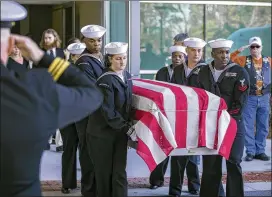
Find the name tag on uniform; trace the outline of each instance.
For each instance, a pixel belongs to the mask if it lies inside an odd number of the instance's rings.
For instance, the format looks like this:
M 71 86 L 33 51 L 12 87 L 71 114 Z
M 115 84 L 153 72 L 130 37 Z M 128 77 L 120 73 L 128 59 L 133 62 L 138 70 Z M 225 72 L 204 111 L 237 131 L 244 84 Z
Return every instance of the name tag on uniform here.
M 237 73 L 230 72 L 226 72 L 225 76 L 228 77 L 236 77 L 237 75 Z

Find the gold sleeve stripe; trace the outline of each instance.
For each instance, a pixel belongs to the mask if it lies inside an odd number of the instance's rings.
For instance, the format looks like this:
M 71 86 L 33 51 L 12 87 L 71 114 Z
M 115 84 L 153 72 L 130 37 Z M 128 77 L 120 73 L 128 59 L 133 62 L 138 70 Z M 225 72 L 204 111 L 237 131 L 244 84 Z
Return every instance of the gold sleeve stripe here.
M 56 74 L 53 75 L 54 81 L 57 81 L 59 78 L 67 68 L 70 64 L 68 61 L 63 61 L 58 70 L 56 73 Z
M 56 69 L 56 67 L 61 59 L 62 58 L 55 58 L 53 62 L 51 64 L 48 69 L 48 72 L 51 73 Z
M 52 76 L 55 76 L 58 71 L 61 67 L 61 66 L 64 62 L 64 61 L 62 58 L 58 63 L 55 68 L 51 73 L 52 73 Z

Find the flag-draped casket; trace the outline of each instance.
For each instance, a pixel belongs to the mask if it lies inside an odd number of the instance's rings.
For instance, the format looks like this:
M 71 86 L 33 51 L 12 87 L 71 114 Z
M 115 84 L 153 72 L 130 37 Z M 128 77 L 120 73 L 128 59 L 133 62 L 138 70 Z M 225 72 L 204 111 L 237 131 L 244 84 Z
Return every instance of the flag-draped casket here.
M 210 150 L 228 159 L 233 142 L 236 134 L 237 128 L 236 121 L 227 113 L 227 106 L 223 99 L 207 91 L 201 89 L 184 86 L 163 82 L 153 80 L 137 79 L 133 79 L 133 106 L 136 110 L 135 118 L 136 120 L 135 129 L 137 137 L 137 152 L 146 163 L 151 171 L 175 149 L 195 150 L 199 148 L 206 149 L 208 155 Z

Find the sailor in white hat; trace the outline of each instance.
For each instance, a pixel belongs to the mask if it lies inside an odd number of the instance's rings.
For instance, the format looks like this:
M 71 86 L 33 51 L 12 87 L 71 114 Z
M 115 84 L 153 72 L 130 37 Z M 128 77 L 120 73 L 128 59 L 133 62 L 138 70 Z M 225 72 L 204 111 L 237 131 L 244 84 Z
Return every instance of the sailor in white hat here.
M 131 108 L 132 90 L 132 83 L 131 76 L 125 69 L 127 65 L 127 56 L 128 44 L 121 42 L 113 42 L 106 45 L 105 48 L 106 55 L 105 60 L 107 68 L 105 68 L 104 73 L 98 78 L 97 83 L 98 86 L 104 94 L 104 102 L 101 108 L 91 120 L 89 120 L 88 125 L 92 125 L 92 127 L 88 127 L 88 132 L 95 137 L 89 139 L 91 148 L 91 157 L 94 163 L 96 176 L 97 196 L 106 197 L 110 197 L 114 196 L 123 197 L 127 196 L 126 158 L 127 152 L 127 138 L 126 133 L 129 135 L 128 131 L 131 126 L 129 122 L 131 118 L 130 114 L 132 114 Z
M 209 46 L 213 49 L 212 50 L 211 54 L 214 59 L 214 61 L 217 66 L 221 66 L 221 69 L 218 70 L 220 70 L 224 69 L 227 64 L 229 63 L 230 59 L 230 50 L 233 44 L 233 42 L 232 40 L 228 40 L 220 38 L 221 39 L 212 40 L 208 42 Z M 213 57 L 217 56 L 216 57 L 216 58 Z
M 186 48 L 187 60 L 183 61 L 182 64 L 175 67 L 171 81 L 172 83 L 194 87 L 196 87 L 198 83 L 198 74 L 201 68 L 208 65 L 202 60 L 203 48 L 206 44 L 206 42 L 199 38 L 189 37 L 184 40 L 183 43 Z M 190 179 L 195 181 L 193 185 L 191 181 L 189 184 L 190 187 L 188 191 L 192 194 L 198 194 L 200 185 L 198 168 L 197 161 L 197 157 L 193 156 L 178 156 L 172 158 L 171 161 L 174 165 L 171 169 L 170 175 L 171 179 L 170 183 L 169 192 L 170 195 L 181 195 L 181 187 L 180 182 L 184 180 L 182 180 L 184 175 L 185 169 L 188 169 L 186 165 L 190 165 Z
M 229 114 L 236 120 L 237 128 L 237 133 L 233 133 L 232 137 L 234 140 L 233 144 L 225 147 L 225 148 L 230 150 L 230 158 L 226 161 L 227 169 L 227 196 L 244 196 L 243 179 L 242 170 L 240 164 L 242 160 L 244 145 L 244 123 L 242 117 L 242 113 L 245 101 L 247 100 L 249 89 L 249 77 L 245 69 L 240 66 L 236 63 L 232 63 L 230 60 L 230 50 L 234 41 L 223 39 L 218 39 L 208 42 L 212 50 L 211 54 L 214 60 L 206 67 L 202 68 L 199 74 L 199 87 L 219 96 L 224 99 L 227 105 Z M 222 176 L 222 156 L 215 155 L 213 156 L 203 157 L 204 166 L 200 192 L 200 196 L 218 196 L 218 191 Z M 231 134 L 227 134 L 230 138 L 231 138 Z
M 1 176 L 0 185 L 0 190 L 1 196 L 42 196 L 39 177 L 40 173 L 40 164 L 43 151 L 48 141 L 49 136 L 53 134 L 57 128 L 62 128 L 83 118 L 99 108 L 103 100 L 102 95 L 95 85 L 90 84 L 88 78 L 74 66 L 63 59 L 51 57 L 38 47 L 34 41 L 27 37 L 18 35 L 10 34 L 10 29 L 13 21 L 21 20 L 27 16 L 27 11 L 23 6 L 13 1 L 1 1 L 1 60 L 1 148 L 0 172 Z M 23 57 L 44 68 L 32 69 L 25 72 L 19 72 L 8 70 L 6 66 L 9 51 L 14 43 L 22 52 Z
M 176 46 L 172 46 L 169 48 L 169 52 L 171 55 L 172 64 L 171 64 L 160 69 L 159 70 L 156 75 L 155 78 L 155 79 L 160 81 L 171 82 L 172 74 L 173 76 L 173 71 L 175 67 L 181 65 L 185 60 L 185 56 L 187 55 L 186 51 L 186 47 L 177 45 Z
M 180 183 L 184 181 L 179 179 L 183 179 L 184 170 L 188 168 L 187 173 L 189 193 L 193 194 L 197 194 L 199 190 L 200 185 L 199 174 L 197 163 L 197 156 L 192 156 L 186 157 L 179 156 L 175 157 L 171 157 L 171 183 L 169 187 L 169 195 L 180 195 L 182 187 Z M 156 73 L 155 79 L 160 81 L 171 82 L 173 74 L 175 68 L 181 67 L 186 60 L 187 53 L 186 51 L 186 47 L 182 46 L 185 34 L 179 34 L 175 37 L 175 41 L 174 46 L 169 47 L 169 52 L 171 55 L 171 65 L 162 68 Z M 164 177 L 167 167 L 170 158 L 167 158 L 156 167 L 152 172 L 149 179 L 150 183 L 150 189 L 156 189 L 163 186 L 164 181 Z M 187 161 L 188 158 L 188 164 L 184 167 L 185 163 L 181 161 Z
M 103 37 L 106 31 L 104 27 L 98 25 L 90 24 L 92 25 L 87 25 L 80 29 L 83 36 L 82 41 L 86 45 L 86 49 L 82 53 L 76 62 L 76 66 L 84 72 L 88 77 L 91 81 L 91 83 L 96 84 L 97 78 L 101 75 L 104 68 L 104 60 L 103 56 L 101 52 Z M 81 191 L 82 195 L 87 196 L 92 195 L 90 194 L 96 195 L 96 188 L 94 174 L 94 167 L 91 159 L 89 156 L 89 151 L 87 147 L 86 140 L 86 135 L 87 125 L 89 117 L 88 116 L 81 121 L 76 123 L 77 130 L 79 135 L 79 149 L 81 157 L 79 159 L 81 166 L 81 171 L 82 175 L 81 182 Z
M 100 52 L 100 51 L 102 47 L 102 38 L 106 31 L 107 30 L 103 27 L 98 25 L 86 25 L 88 26 L 84 26 L 81 30 L 81 32 L 83 36 L 83 41 L 86 45 L 86 52 L 87 52 L 93 56 L 101 61 L 103 60 L 102 56 Z
M 124 76 L 123 74 L 125 69 L 127 65 L 127 56 L 128 44 L 123 42 L 112 42 L 106 45 L 105 46 L 105 50 L 106 54 L 105 59 L 105 65 L 106 67 L 110 67 L 113 70 L 119 75 L 122 80 L 124 80 Z
M 186 46 L 187 59 L 183 64 L 183 66 L 179 66 L 174 69 L 174 73 L 173 75 L 172 82 L 183 85 L 186 84 L 191 85 L 189 86 L 194 86 L 196 82 L 196 78 L 199 71 L 201 67 L 207 65 L 202 59 L 203 49 L 203 48 L 206 44 L 206 43 L 203 39 L 191 37 L 184 40 L 184 46 Z
M 80 56 L 86 48 L 86 47 L 85 43 L 73 43 L 69 45 L 68 45 L 67 49 L 70 54 L 70 57 L 72 61 L 73 62 L 75 63 L 76 61 Z

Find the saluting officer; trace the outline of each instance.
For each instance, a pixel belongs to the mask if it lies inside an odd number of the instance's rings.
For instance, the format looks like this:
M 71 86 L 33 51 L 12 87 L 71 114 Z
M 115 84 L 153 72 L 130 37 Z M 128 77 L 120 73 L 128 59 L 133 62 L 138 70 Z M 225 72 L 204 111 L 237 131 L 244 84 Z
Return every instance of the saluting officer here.
M 103 96 L 99 91 L 82 72 L 68 62 L 60 58 L 53 58 L 44 53 L 31 39 L 23 36 L 15 35 L 10 35 L 11 21 L 16 21 L 24 19 L 27 14 L 26 8 L 13 1 L 1 1 L 1 107 L 1 139 L 0 153 L 1 157 L 0 164 L 0 190 L 2 196 L 41 196 L 41 188 L 39 178 L 41 156 L 49 138 L 56 130 L 81 119 L 95 110 L 100 106 L 103 100 Z M 44 68 L 34 69 L 21 73 L 17 73 L 13 71 L 9 71 L 6 67 L 8 56 L 8 51 L 12 49 L 14 41 L 25 58 Z M 55 81 L 62 84 L 63 85 L 56 84 Z
M 101 52 L 102 42 L 102 38 L 106 31 L 106 28 L 96 25 L 86 25 L 81 30 L 82 35 L 84 36 L 82 40 L 86 44 L 86 48 L 80 56 L 76 63 L 77 67 L 82 70 L 91 81 L 90 83 L 95 84 L 98 77 L 102 74 L 102 70 L 104 69 L 103 58 Z M 79 142 L 79 159 L 81 167 L 81 175 L 82 173 L 81 182 L 81 192 L 83 196 L 96 196 L 96 188 L 94 175 L 94 171 L 92 161 L 88 152 L 87 143 L 92 143 L 86 140 L 86 132 L 88 121 L 88 117 L 86 117 L 80 121 L 76 123 L 76 127 L 78 132 Z M 88 105 L 92 105 L 91 101 Z
M 245 134 L 245 130 L 242 115 L 242 111 L 249 92 L 249 77 L 247 71 L 237 64 L 230 61 L 230 49 L 233 43 L 231 40 L 217 39 L 209 42 L 210 47 L 213 49 L 211 54 L 214 59 L 209 65 L 202 68 L 199 73 L 199 87 L 219 96 L 224 99 L 228 107 L 229 114 L 236 120 L 238 129 L 237 128 L 237 133 L 233 143 L 229 159 L 226 161 L 227 169 L 227 186 L 226 197 L 244 197 L 244 192 L 242 170 L 240 165 L 243 154 Z M 203 158 L 203 170 L 200 195 L 202 197 L 217 197 L 222 176 L 222 156 L 218 155 L 205 155 Z

